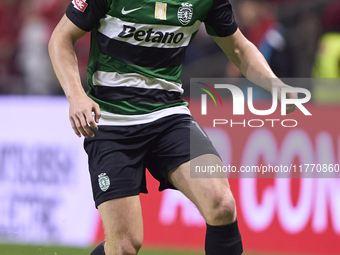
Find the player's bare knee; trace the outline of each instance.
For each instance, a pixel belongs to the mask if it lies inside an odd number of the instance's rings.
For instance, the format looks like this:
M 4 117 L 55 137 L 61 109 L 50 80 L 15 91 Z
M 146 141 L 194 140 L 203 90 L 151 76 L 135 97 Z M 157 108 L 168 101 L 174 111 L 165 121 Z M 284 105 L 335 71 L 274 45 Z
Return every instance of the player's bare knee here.
M 120 246 L 121 250 L 121 253 L 118 255 L 136 255 L 140 249 L 141 247 L 141 243 L 139 243 L 133 242 L 135 243 L 127 242 L 123 242 Z
M 107 241 L 105 245 L 105 255 L 136 255 L 140 249 L 142 245 L 142 239 L 136 239 L 132 240 L 124 239 L 118 242 L 114 243 L 111 243 Z
M 210 207 L 210 209 L 205 217 L 207 223 L 211 225 L 222 225 L 229 224 L 235 221 L 236 217 L 236 206 L 235 201 L 231 193 L 228 195 L 220 196 L 216 196 L 212 199 Z
M 132 254 L 137 254 L 140 249 L 141 249 L 143 241 L 143 240 L 142 236 L 141 238 L 133 240 L 133 242 L 131 242 L 131 246 L 133 247 L 135 253 Z

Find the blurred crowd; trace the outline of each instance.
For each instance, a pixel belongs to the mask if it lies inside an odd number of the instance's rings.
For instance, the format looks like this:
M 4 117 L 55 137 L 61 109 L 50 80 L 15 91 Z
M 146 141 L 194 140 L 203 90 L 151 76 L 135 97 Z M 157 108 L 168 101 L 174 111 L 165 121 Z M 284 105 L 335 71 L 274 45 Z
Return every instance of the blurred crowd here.
M 55 27 L 64 13 L 71 0 L 0 0 L 0 94 L 34 94 L 49 95 L 62 94 L 62 91 L 54 74 L 49 57 L 47 48 L 49 39 Z M 77 42 L 77 52 L 80 68 L 82 71 L 82 78 L 85 79 L 86 75 L 86 70 L 87 58 L 89 50 L 89 35 Z
M 237 22 L 241 30 L 260 50 L 270 64 L 275 73 L 281 78 L 288 77 L 340 78 L 340 0 L 230 0 L 233 6 Z M 54 95 L 63 94 L 55 76 L 49 59 L 47 47 L 49 38 L 54 28 L 64 13 L 71 0 L 0 0 L 0 94 L 33 94 Z M 189 85 L 190 77 L 242 77 L 237 68 L 231 63 L 227 59 L 207 34 L 201 28 L 187 54 L 182 77 L 184 87 Z M 89 48 L 89 34 L 75 44 L 84 87 L 86 87 L 86 67 Z

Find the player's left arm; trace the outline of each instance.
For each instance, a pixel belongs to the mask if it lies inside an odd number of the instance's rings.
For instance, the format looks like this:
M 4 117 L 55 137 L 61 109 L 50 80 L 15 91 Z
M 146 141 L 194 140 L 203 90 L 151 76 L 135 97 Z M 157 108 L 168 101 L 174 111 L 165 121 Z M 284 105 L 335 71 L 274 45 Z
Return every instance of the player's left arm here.
M 214 40 L 224 52 L 233 63 L 237 66 L 245 77 L 255 84 L 271 92 L 274 86 L 278 88 L 278 99 L 280 100 L 282 87 L 290 87 L 282 82 L 273 72 L 270 67 L 266 60 L 262 54 L 253 43 L 246 39 L 239 29 L 237 29 L 236 32 L 229 36 L 223 37 L 211 36 Z M 294 105 L 287 105 L 287 113 L 293 112 L 297 106 Z M 287 93 L 287 98 L 297 98 L 297 93 Z

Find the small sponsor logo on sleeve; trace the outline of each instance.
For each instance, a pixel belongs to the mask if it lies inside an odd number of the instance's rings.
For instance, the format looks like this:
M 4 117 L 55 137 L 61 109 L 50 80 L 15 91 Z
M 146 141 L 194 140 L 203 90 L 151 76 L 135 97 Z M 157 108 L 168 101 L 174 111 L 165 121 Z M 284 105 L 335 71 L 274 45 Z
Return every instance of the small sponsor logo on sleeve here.
M 73 0 L 72 2 L 74 6 L 74 8 L 75 8 L 80 11 L 83 12 L 84 12 L 88 5 L 86 2 L 86 0 Z

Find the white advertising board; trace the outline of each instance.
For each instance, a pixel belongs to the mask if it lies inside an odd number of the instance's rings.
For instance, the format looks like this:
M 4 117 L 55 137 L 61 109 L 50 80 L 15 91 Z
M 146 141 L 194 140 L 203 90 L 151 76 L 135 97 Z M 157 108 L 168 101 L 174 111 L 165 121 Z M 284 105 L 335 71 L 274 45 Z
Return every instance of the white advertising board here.
M 0 110 L 2 114 L 0 130 L 0 242 L 73 245 L 80 246 L 92 245 L 93 241 L 93 234 L 97 224 L 98 214 L 93 201 L 87 163 L 87 156 L 83 149 L 83 139 L 77 137 L 73 132 L 68 119 L 68 101 L 63 97 L 56 97 L 0 96 Z

